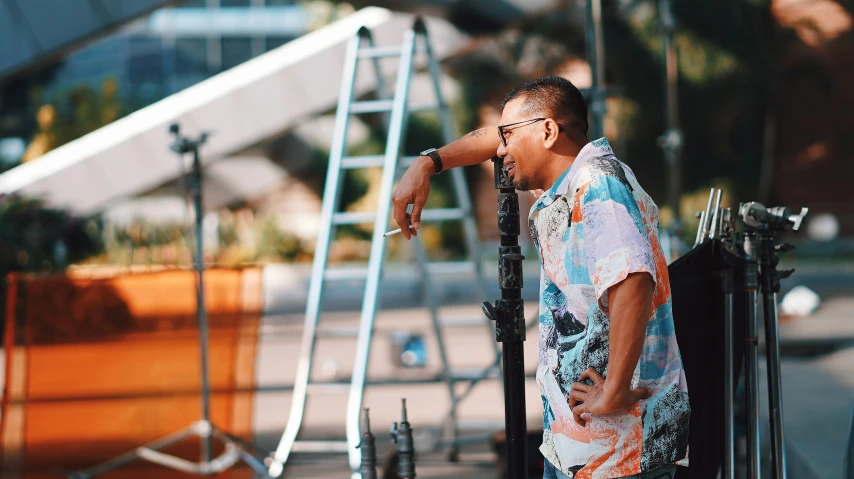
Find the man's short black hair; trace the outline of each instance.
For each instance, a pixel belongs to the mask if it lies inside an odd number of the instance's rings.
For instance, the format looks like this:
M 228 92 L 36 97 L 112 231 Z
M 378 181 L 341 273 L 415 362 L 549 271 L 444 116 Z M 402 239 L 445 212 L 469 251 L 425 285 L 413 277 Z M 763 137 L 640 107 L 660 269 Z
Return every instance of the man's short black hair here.
M 525 98 L 521 110 L 553 118 L 568 131 L 580 133 L 586 140 L 588 128 L 588 109 L 585 101 L 580 91 L 567 79 L 557 76 L 545 76 L 518 85 L 507 94 L 502 102 L 502 108 L 509 102 L 520 97 Z

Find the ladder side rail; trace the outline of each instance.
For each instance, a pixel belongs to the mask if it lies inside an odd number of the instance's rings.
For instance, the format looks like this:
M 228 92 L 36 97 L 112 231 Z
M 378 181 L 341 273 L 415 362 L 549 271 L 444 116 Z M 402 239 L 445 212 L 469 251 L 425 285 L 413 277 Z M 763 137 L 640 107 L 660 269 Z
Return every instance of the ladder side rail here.
M 469 191 L 463 170 L 459 168 L 450 171 L 458 204 L 467 214 L 463 221 L 467 246 L 475 264 L 475 271 L 479 289 L 482 301 L 487 299 L 487 290 L 483 270 L 482 259 L 480 253 L 477 225 L 473 217 L 473 208 Z M 442 129 L 443 140 L 446 144 L 456 140 L 453 124 L 448 107 L 441 89 L 441 73 L 439 65 L 432 48 L 426 28 L 424 28 L 422 34 L 430 75 L 439 109 L 439 122 Z
M 384 167 L 379 195 L 379 202 L 372 240 L 365 291 L 359 329 L 359 334 L 347 407 L 346 433 L 349 446 L 349 461 L 352 471 L 358 471 L 360 463 L 360 453 L 356 447 L 360 441 L 360 415 L 372 334 L 377 304 L 386 244 L 383 235 L 387 229 L 391 197 L 398 162 L 401 137 L 401 129 L 407 110 L 407 104 L 414 52 L 414 32 L 410 30 L 405 33 L 400 64 L 398 70 L 389 133 L 386 146 Z M 358 479 L 358 473 L 353 474 L 354 479 Z
M 431 323 L 436 340 L 442 367 L 441 372 L 441 377 L 447 388 L 451 405 L 449 411 L 444 417 L 446 438 L 454 442 L 458 436 L 457 417 L 457 406 L 459 402 L 455 389 L 455 380 L 452 376 L 452 372 L 442 329 L 439 318 L 439 306 L 436 299 L 436 287 L 427 268 L 429 258 L 422 240 L 418 236 L 413 240 L 418 265 L 424 288 L 423 293 L 425 297 L 425 301 L 431 317 Z M 456 447 L 452 447 L 451 454 L 455 456 L 458 452 Z
M 282 465 L 286 462 L 296 440 L 304 414 L 308 383 L 310 378 L 312 358 L 315 346 L 317 325 L 325 271 L 332 230 L 332 216 L 337 206 L 342 178 L 340 167 L 346 144 L 349 110 L 349 105 L 352 100 L 357 68 L 358 52 L 364 33 L 361 28 L 359 33 L 349 41 L 345 58 L 345 69 L 341 84 L 336 114 L 333 139 L 322 203 L 321 217 L 307 301 L 305 322 L 298 365 L 294 385 L 291 408 L 286 427 L 275 453 L 271 473 L 275 467 L 280 474 Z
M 470 194 L 463 170 L 458 168 L 450 171 L 458 204 L 467 214 L 463 217 L 463 229 L 471 260 L 474 264 L 475 275 L 481 300 L 486 300 L 488 294 L 486 285 L 477 226 L 473 216 L 473 209 Z M 431 80 L 439 108 L 439 120 L 444 141 L 448 143 L 455 139 L 454 129 L 449 109 L 441 89 L 441 71 L 429 40 L 429 35 L 426 28 L 422 28 L 422 34 Z M 482 380 L 487 378 L 490 372 L 501 365 L 501 350 L 497 341 L 492 341 L 494 359 L 484 370 L 482 375 L 468 383 L 465 389 L 459 394 L 452 395 L 452 403 L 448 409 L 447 416 L 450 420 L 456 421 L 456 413 L 459 403 L 467 397 Z M 495 325 L 484 316 L 484 323 L 492 334 L 495 335 Z M 443 335 L 438 335 L 438 341 L 443 342 Z
M 386 84 L 381 65 L 381 58 L 375 57 L 371 57 L 371 63 L 376 75 L 377 87 L 376 93 L 379 100 L 382 100 L 390 98 L 390 93 Z M 385 134 L 388 135 L 389 120 L 390 122 L 389 113 L 382 113 L 381 116 L 382 121 L 385 128 Z M 376 47 L 372 37 L 368 37 L 369 48 L 375 49 Z
M 436 338 L 442 368 L 441 369 L 440 378 L 447 388 L 452 407 L 449 413 L 444 418 L 446 439 L 456 440 L 457 435 L 456 403 L 458 403 L 455 391 L 455 381 L 451 373 L 450 363 L 440 321 L 440 307 L 436 300 L 437 296 L 436 285 L 432 280 L 428 267 L 430 261 L 424 244 L 421 238 L 415 237 L 411 244 L 414 249 L 422 283 L 421 291 L 431 319 L 431 324 Z M 427 52 L 426 47 L 427 40 L 420 18 L 414 22 L 414 44 L 415 52 L 424 52 L 426 57 Z M 404 116 L 401 134 L 405 136 L 412 114 Z M 455 457 L 458 453 L 458 449 L 452 445 L 451 455 Z M 416 72 L 415 57 L 413 57 L 412 74 Z M 441 98 L 437 98 L 437 113 L 441 103 Z M 401 141 L 400 154 L 404 154 L 404 145 Z M 419 40 L 424 43 L 425 49 L 419 46 Z

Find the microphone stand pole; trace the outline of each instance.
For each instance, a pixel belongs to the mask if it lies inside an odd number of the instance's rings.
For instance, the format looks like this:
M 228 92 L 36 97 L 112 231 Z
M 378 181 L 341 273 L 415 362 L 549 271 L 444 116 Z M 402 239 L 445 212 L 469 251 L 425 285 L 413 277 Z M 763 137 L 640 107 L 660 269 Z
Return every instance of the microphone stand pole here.
M 483 310 L 487 317 L 496 322 L 496 340 L 502 343 L 502 356 L 504 385 L 507 462 L 506 470 L 508 479 L 527 479 L 526 420 L 524 362 L 525 319 L 521 290 L 523 285 L 521 248 L 518 242 L 520 231 L 520 217 L 518 196 L 503 167 L 503 158 L 493 157 L 495 180 L 495 188 L 499 190 L 498 199 L 498 227 L 501 244 L 499 251 L 499 286 L 501 290 L 501 299 L 497 300 L 494 306 L 488 302 L 483 302 Z

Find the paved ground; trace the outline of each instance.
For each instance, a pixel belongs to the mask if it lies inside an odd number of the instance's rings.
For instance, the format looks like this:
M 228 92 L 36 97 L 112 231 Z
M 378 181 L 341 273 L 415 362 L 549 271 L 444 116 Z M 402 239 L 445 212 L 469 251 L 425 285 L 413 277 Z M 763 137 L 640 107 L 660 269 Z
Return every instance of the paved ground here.
M 255 423 L 258 446 L 274 449 L 286 423 L 292 394 L 289 386 L 293 383 L 298 357 L 303 315 L 268 316 L 263 323 L 258 362 L 258 388 Z M 377 316 L 368 379 L 393 379 L 412 380 L 434 375 L 440 366 L 438 350 L 426 309 L 399 309 L 383 312 Z M 462 460 L 475 463 L 450 466 L 438 457 L 425 457 L 419 464 L 419 477 L 494 477 L 494 456 L 488 449 L 486 442 L 487 435 L 504 427 L 503 393 L 500 382 L 493 379 L 480 383 L 459 408 L 461 435 L 482 438 L 478 443 L 466 447 Z M 379 444 L 388 450 L 391 446 L 387 433 L 393 421 L 400 421 L 400 398 L 407 398 L 409 418 L 417 432 L 416 448 L 425 453 L 431 450 L 436 435 L 435 426 L 439 425 L 450 404 L 448 392 L 443 383 L 372 386 L 366 390 L 363 406 L 371 408 L 371 422 Z M 311 397 L 302 430 L 306 439 L 343 438 L 347 390 L 319 392 Z M 478 327 L 457 327 L 448 336 L 446 344 L 451 364 L 456 368 L 484 368 L 494 360 L 493 339 L 485 325 Z M 327 339 L 319 341 L 313 368 L 315 379 L 320 381 L 349 377 L 354 351 L 352 339 Z M 409 370 L 394 366 L 392 359 L 392 336 L 398 332 L 423 333 L 428 344 L 429 361 L 425 370 Z M 315 456 L 316 461 L 294 466 L 291 477 L 305 477 L 298 472 L 304 467 L 317 477 L 344 477 L 348 469 L 344 456 Z M 533 379 L 527 383 L 528 422 L 535 427 L 542 417 L 542 406 Z M 321 321 L 344 328 L 356 326 L 358 317 L 350 313 L 332 313 L 324 316 Z M 448 314 L 476 317 L 481 314 L 480 308 L 471 306 L 452 306 L 445 309 Z M 536 341 L 526 343 L 526 367 L 533 374 L 536 362 Z M 311 458 L 304 455 L 298 459 L 303 463 Z
M 839 281 L 816 274 L 800 278 L 824 296 L 822 306 L 811 317 L 786 320 L 781 326 L 781 347 L 784 353 L 782 371 L 785 430 L 788 442 L 790 478 L 842 478 L 844 457 L 854 399 L 854 295 L 849 287 L 850 278 Z M 296 313 L 265 318 L 259 361 L 259 388 L 256 422 L 259 445 L 273 449 L 284 426 L 290 402 L 288 385 L 292 383 L 299 348 L 302 314 Z M 447 407 L 447 393 L 441 384 L 432 385 L 375 387 L 366 392 L 365 405 L 371 407 L 374 430 L 386 432 L 392 421 L 398 420 L 399 397 L 406 396 L 410 405 L 410 417 L 416 428 L 424 431 L 439 421 Z M 374 378 L 395 376 L 410 378 L 420 373 L 396 368 L 391 363 L 391 335 L 396 331 L 422 331 L 431 342 L 431 367 L 435 367 L 437 355 L 425 310 L 404 308 L 385 311 L 376 319 L 377 331 L 369 371 Z M 502 392 L 497 380 L 483 385 L 460 407 L 462 429 L 475 435 L 503 428 Z M 483 443 L 467 448 L 463 458 L 477 463 L 449 465 L 439 456 L 424 457 L 419 463 L 419 477 L 495 478 L 494 456 Z M 343 437 L 344 407 L 346 400 L 343 395 L 326 395 L 315 399 L 306 416 L 306 438 Z M 491 337 L 480 328 L 462 328 L 447 344 L 454 364 L 469 367 L 487 365 L 491 347 Z M 353 352 L 347 340 L 331 340 L 319 347 L 315 367 L 318 378 L 346 377 Z M 291 470 L 291 477 L 345 477 L 347 469 L 343 456 L 298 457 Z M 528 421 L 532 428 L 540 421 L 542 411 L 535 384 L 529 380 L 527 387 Z M 395 306 L 417 297 L 417 288 L 402 275 L 389 287 L 399 294 L 398 304 L 391 300 L 386 305 Z M 355 315 L 341 312 L 327 315 L 332 324 L 355 326 Z M 526 364 L 532 372 L 536 357 L 534 334 L 531 330 L 526 347 Z M 459 281 L 445 293 L 449 302 L 458 301 L 466 287 Z M 479 315 L 479 307 L 452 307 L 459 314 Z M 430 440 L 421 440 L 421 449 L 429 449 Z M 535 303 L 528 302 L 527 311 L 532 313 Z M 354 298 L 341 297 L 343 303 L 353 302 Z M 784 292 L 797 283 L 786 282 Z M 285 309 L 298 312 L 299 307 L 292 305 Z M 536 294 L 535 290 L 526 290 L 526 297 Z M 529 286 L 535 283 L 526 277 Z
M 854 289 L 840 288 L 840 282 L 825 279 L 814 283 L 831 285 L 827 291 L 815 288 L 824 298 L 822 305 L 812 316 L 782 322 L 781 326 L 784 415 L 790 463 L 790 479 L 843 478 L 843 462 L 854 401 Z M 256 443 L 263 448 L 274 449 L 287 421 L 293 381 L 299 355 L 304 306 L 289 302 L 304 297 L 304 284 L 279 277 L 279 289 L 268 292 L 289 313 L 265 316 L 262 327 L 258 360 L 258 393 L 255 399 Z M 442 384 L 377 386 L 366 391 L 364 405 L 372 409 L 372 424 L 383 456 L 390 448 L 387 431 L 393 421 L 399 421 L 399 398 L 408 398 L 409 416 L 416 430 L 416 447 L 421 453 L 418 464 L 418 477 L 496 478 L 495 457 L 484 440 L 465 447 L 460 464 L 448 464 L 441 454 L 428 454 L 434 438 L 431 427 L 439 423 L 449 405 L 447 392 Z M 415 379 L 436 373 L 438 353 L 425 310 L 418 308 L 400 308 L 384 311 L 378 316 L 369 370 L 371 378 Z M 481 384 L 459 409 L 463 434 L 482 438 L 503 427 L 503 394 L 497 379 Z M 343 438 L 346 394 L 345 390 L 313 396 L 306 413 L 304 437 L 316 439 Z M 483 367 L 491 362 L 493 339 L 485 327 L 468 327 L 456 329 L 446 344 L 455 367 Z M 330 339 L 319 344 L 314 369 L 316 379 L 346 378 L 350 373 L 354 348 L 351 340 Z M 392 337 L 395 332 L 422 332 L 429 343 L 429 361 L 426 370 L 403 370 L 392 363 Z M 349 475 L 344 455 L 301 456 L 294 456 L 287 475 L 294 478 L 341 479 Z M 530 379 L 527 384 L 528 424 L 533 430 L 541 419 L 542 409 L 535 384 Z M 417 287 L 403 279 L 388 286 L 390 291 L 401 293 L 397 306 L 417 298 Z M 449 286 L 442 302 L 453 303 L 471 295 L 464 278 Z M 344 327 L 357 325 L 357 314 L 337 312 L 323 315 L 326 324 Z M 525 360 L 529 371 L 534 369 L 536 354 L 535 331 L 529 331 Z M 480 317 L 478 306 L 448 306 L 449 313 Z M 344 290 L 343 303 L 353 300 L 354 293 Z M 529 314 L 534 311 L 535 303 L 525 305 Z

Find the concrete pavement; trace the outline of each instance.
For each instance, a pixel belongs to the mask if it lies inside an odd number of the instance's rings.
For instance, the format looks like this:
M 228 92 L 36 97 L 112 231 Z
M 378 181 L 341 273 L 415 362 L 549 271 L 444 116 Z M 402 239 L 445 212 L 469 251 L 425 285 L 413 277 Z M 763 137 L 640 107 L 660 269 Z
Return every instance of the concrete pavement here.
M 841 478 L 854 397 L 854 281 L 847 275 L 827 275 L 808 271 L 784 282 L 783 294 L 797 284 L 805 284 L 825 296 L 822 306 L 810 317 L 781 321 L 783 405 L 790 478 Z M 269 309 L 281 313 L 264 319 L 260 342 L 255 424 L 259 446 L 273 449 L 284 428 L 290 403 L 289 385 L 293 382 L 309 274 L 306 268 L 278 267 L 265 273 L 270 287 L 266 295 Z M 390 267 L 383 286 L 383 304 L 386 309 L 377 316 L 374 349 L 369 366 L 370 376 L 410 379 L 430 372 L 398 369 L 391 363 L 391 336 L 395 331 L 422 332 L 430 345 L 428 370 L 436 371 L 438 354 L 430 332 L 427 311 L 418 307 L 421 291 L 416 276 L 405 268 Z M 442 384 L 376 387 L 366 392 L 365 405 L 372 408 L 372 423 L 376 432 L 385 432 L 392 421 L 399 420 L 399 397 L 406 396 L 410 405 L 410 417 L 416 428 L 426 432 L 431 425 L 438 424 L 447 405 L 447 394 Z M 477 435 L 503 428 L 503 396 L 498 380 L 483 384 L 459 409 L 463 429 Z M 343 437 L 345 396 L 328 395 L 313 400 L 307 411 L 304 430 L 309 438 Z M 448 345 L 455 363 L 466 367 L 487 365 L 492 338 L 486 331 L 474 327 L 457 330 Z M 452 465 L 443 463 L 441 455 L 425 457 L 423 477 L 494 477 L 494 468 L 487 465 L 494 456 L 483 443 L 465 450 L 480 462 L 475 465 Z M 316 378 L 346 377 L 354 350 L 351 341 L 333 339 L 331 344 L 319 345 L 315 365 Z M 459 314 L 479 315 L 479 309 L 470 298 L 475 294 L 474 277 L 455 277 L 444 281 L 439 300 L 443 305 L 469 301 L 468 305 L 453 306 Z M 342 327 L 357 325 L 358 314 L 341 310 L 358 308 L 362 298 L 357 288 L 344 286 L 329 291 L 338 311 L 326 314 L 329 321 Z M 319 474 L 328 469 L 331 478 L 346 474 L 346 460 L 341 456 L 295 457 L 294 478 L 303 467 Z M 535 383 L 527 381 L 528 427 L 538 427 L 542 411 Z M 525 266 L 525 298 L 536 300 L 538 282 L 536 263 Z M 536 359 L 535 331 L 530 331 L 526 348 L 526 364 L 532 372 Z M 761 384 L 763 410 L 767 410 L 764 375 Z M 422 437 L 421 450 L 430 449 L 431 439 Z M 485 264 L 486 278 L 495 277 L 489 262 Z M 527 301 L 526 312 L 534 313 L 536 301 Z M 764 421 L 764 439 L 768 439 L 768 421 Z M 497 288 L 489 293 L 497 297 Z

